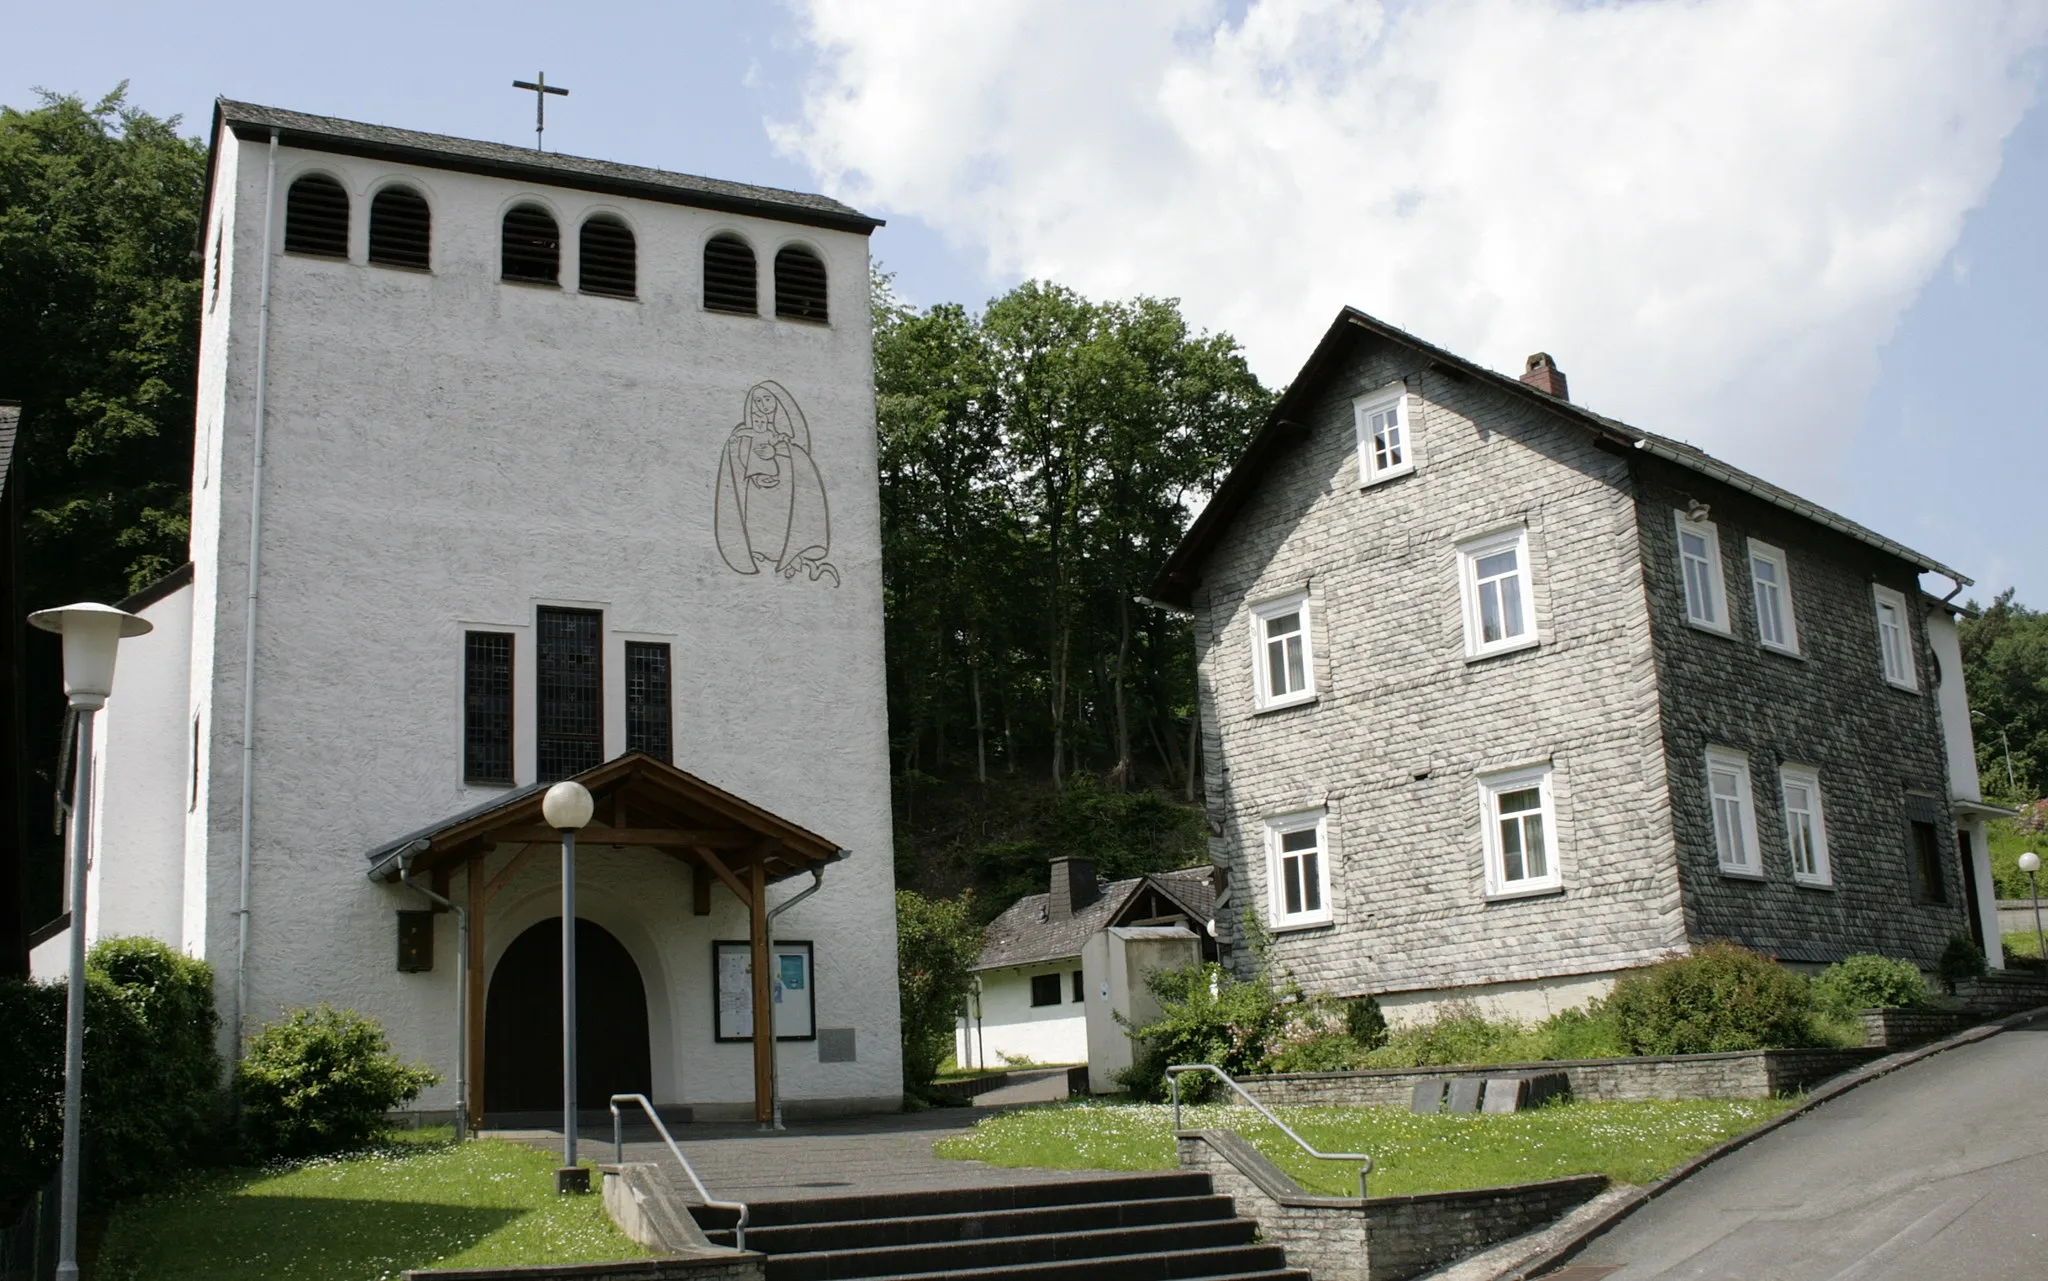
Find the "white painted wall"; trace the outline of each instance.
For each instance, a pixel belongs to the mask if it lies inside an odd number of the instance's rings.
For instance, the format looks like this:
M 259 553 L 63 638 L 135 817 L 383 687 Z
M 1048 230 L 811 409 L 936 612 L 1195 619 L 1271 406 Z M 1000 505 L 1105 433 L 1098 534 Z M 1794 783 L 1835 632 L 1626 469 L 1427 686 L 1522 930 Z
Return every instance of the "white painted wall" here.
M 256 711 L 249 1031 L 287 1005 L 329 1000 L 377 1015 L 400 1055 L 434 1064 L 446 1079 L 420 1106 L 453 1106 L 454 922 L 443 920 L 432 974 L 396 973 L 393 911 L 419 904 L 409 890 L 367 883 L 365 849 L 489 798 L 461 781 L 461 636 L 471 626 L 517 632 L 519 779 L 533 777 L 531 621 L 541 602 L 603 608 L 609 659 L 630 635 L 674 638 L 676 764 L 846 846 L 820 894 L 782 918 L 780 937 L 815 939 L 820 1026 L 857 1029 L 857 1062 L 821 1065 L 808 1042 L 783 1047 L 784 1097 L 889 1105 L 900 1092 L 866 237 L 855 234 L 283 147 L 278 154 L 276 246 L 291 180 L 310 171 L 337 177 L 353 196 L 351 261 L 273 257 Z M 187 831 L 186 946 L 215 962 L 224 993 L 234 984 L 244 608 L 266 145 L 224 139 L 207 241 L 226 228 L 222 294 L 203 315 L 194 491 L 191 713 L 199 715 L 204 746 L 197 812 Z M 670 859 L 592 851 L 580 896 L 637 957 L 657 1011 L 657 1100 L 712 1105 L 751 1099 L 748 1048 L 710 1042 L 710 941 L 745 936 L 743 920 L 722 890 L 710 919 L 690 915 L 687 873 Z M 753 383 L 776 379 L 802 404 L 830 501 L 833 561 L 842 584 L 733 572 L 712 541 L 714 486 L 722 449 Z M 737 230 L 755 246 L 769 311 L 775 250 L 795 240 L 817 249 L 831 272 L 831 326 L 704 313 L 699 304 L 700 245 L 716 230 Z M 396 178 L 420 189 L 433 206 L 432 274 L 365 265 L 369 196 Z M 638 236 L 639 301 L 586 297 L 574 292 L 576 227 L 598 210 L 621 216 Z M 563 229 L 565 290 L 498 281 L 501 213 L 522 199 L 551 207 Z M 493 957 L 548 896 L 538 887 L 501 893 L 484 925 Z M 621 718 L 608 714 L 607 756 L 623 749 Z M 616 662 L 608 663 L 608 706 L 620 700 Z
M 1946 609 L 1935 607 L 1926 610 L 1928 638 L 1938 663 L 1936 701 L 1944 738 L 1952 794 L 1955 799 L 1981 800 L 1980 783 L 1958 631 L 1954 619 Z
M 183 938 L 184 836 L 190 790 L 191 758 L 186 681 L 190 663 L 191 588 L 182 587 L 139 612 L 154 626 L 150 633 L 123 641 L 117 654 L 115 687 L 99 717 L 86 913 L 88 945 L 108 936 L 148 935 L 178 948 Z
M 1200 942 L 1190 929 L 1175 927 L 1114 927 L 1096 932 L 1084 943 L 1083 958 L 1088 998 L 1086 1019 L 1090 1092 L 1099 1094 L 1122 1091 L 1117 1075 L 1132 1065 L 1134 1054 L 1128 1030 L 1157 1020 L 1160 1010 L 1146 983 L 1146 976 L 1156 969 L 1180 969 L 1200 961 Z
M 1088 1034 L 1083 1004 L 1072 1000 L 1072 972 L 1084 966 L 1079 957 L 1039 965 L 981 972 L 981 1016 L 978 1041 L 973 1027 L 964 1022 L 956 1034 L 955 1059 L 962 1065 L 1000 1067 L 1008 1059 L 1028 1059 L 1039 1064 L 1080 1064 L 1088 1060 Z M 1058 975 L 1062 1000 L 1056 1005 L 1033 1007 L 1030 999 L 1031 977 L 1049 974 Z

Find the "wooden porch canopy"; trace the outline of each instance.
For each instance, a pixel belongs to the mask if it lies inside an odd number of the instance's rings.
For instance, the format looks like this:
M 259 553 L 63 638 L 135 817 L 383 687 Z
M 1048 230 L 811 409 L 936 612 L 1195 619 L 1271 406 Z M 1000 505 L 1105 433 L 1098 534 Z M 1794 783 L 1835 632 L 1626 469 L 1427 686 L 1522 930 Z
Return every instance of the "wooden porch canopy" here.
M 847 853 L 835 843 L 674 766 L 641 753 L 630 753 L 571 777 L 589 790 L 595 803 L 593 821 L 578 833 L 578 846 L 645 847 L 665 854 L 691 867 L 694 915 L 709 915 L 715 885 L 721 886 L 749 910 L 756 1115 L 764 1123 L 772 1118 L 771 1042 L 773 1015 L 767 923 L 767 885 L 839 860 Z M 501 795 L 479 806 L 370 850 L 371 879 L 395 883 L 408 868 L 416 878 L 430 877 L 434 891 L 446 899 L 455 870 L 465 872 L 469 940 L 467 991 L 468 1098 L 464 1102 L 473 1124 L 481 1124 L 484 1072 L 485 914 L 490 900 L 537 856 L 559 849 L 560 834 L 545 824 L 540 806 L 549 784 L 534 784 Z M 600 1105 L 602 1100 L 579 1100 L 579 1107 Z

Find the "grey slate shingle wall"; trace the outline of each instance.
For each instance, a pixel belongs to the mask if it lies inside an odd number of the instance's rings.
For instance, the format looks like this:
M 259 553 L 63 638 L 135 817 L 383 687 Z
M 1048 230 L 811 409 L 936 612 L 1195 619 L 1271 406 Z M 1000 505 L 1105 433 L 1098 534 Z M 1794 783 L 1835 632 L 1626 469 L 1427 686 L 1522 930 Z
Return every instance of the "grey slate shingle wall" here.
M 1276 957 L 1309 987 L 1342 993 L 1385 992 L 1594 972 L 1650 961 L 1684 943 L 1629 461 L 1594 447 L 1592 434 L 1561 426 L 1538 407 L 1433 369 L 1411 352 L 1365 342 L 1310 415 L 1308 439 L 1282 457 L 1204 565 L 1197 630 L 1214 857 L 1231 868 L 1231 902 L 1219 911 L 1219 927 L 1233 937 L 1247 904 L 1265 914 L 1264 818 L 1327 805 L 1334 924 L 1280 936 Z M 1562 895 L 1490 903 L 1485 901 L 1477 773 L 1541 760 L 1553 761 Z M 1465 660 L 1455 545 L 1517 523 L 1528 524 L 1541 647 L 1469 663 Z M 1249 605 L 1305 587 L 1310 592 L 1319 702 L 1264 714 L 1253 710 Z M 1417 472 L 1360 491 L 1351 400 L 1398 377 L 1408 384 Z
M 1690 935 L 1698 938 L 1727 938 L 1790 960 L 1824 962 L 1871 950 L 1932 963 L 1952 930 L 1965 928 L 1943 744 L 1932 687 L 1938 673 L 1927 644 L 1915 573 L 1909 565 L 1697 475 L 1647 457 L 1636 462 L 1644 571 L 1665 705 L 1664 736 Z M 1748 752 L 1765 880 L 1741 880 L 1719 872 L 1706 791 L 1704 752 L 1710 743 Z M 1686 623 L 1673 513 L 1693 498 L 1707 503 L 1720 538 L 1732 637 L 1712 634 Z M 1793 883 L 1778 771 L 1789 762 L 1819 769 L 1834 884 L 1832 891 Z M 1786 552 L 1801 659 L 1774 653 L 1759 645 L 1747 550 L 1750 536 Z M 1913 632 L 1919 690 L 1904 692 L 1884 680 L 1871 587 L 1874 580 L 1905 594 Z M 1948 905 L 1916 905 L 1909 876 L 1908 810 L 1935 820 L 1944 850 Z

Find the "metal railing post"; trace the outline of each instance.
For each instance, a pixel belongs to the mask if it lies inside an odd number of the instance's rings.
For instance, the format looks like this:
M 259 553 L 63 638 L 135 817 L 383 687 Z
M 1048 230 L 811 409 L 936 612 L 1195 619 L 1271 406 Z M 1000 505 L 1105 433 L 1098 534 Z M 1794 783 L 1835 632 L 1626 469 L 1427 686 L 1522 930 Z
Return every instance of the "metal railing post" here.
M 718 1200 L 711 1198 L 703 1183 L 646 1097 L 639 1094 L 616 1094 L 609 1101 L 615 1124 L 615 1148 L 622 1163 L 622 1140 L 618 1137 L 622 1131 L 619 1106 L 621 1102 L 634 1103 L 644 1113 L 679 1164 L 703 1204 L 710 1208 L 734 1210 L 738 1216 L 734 1229 L 736 1249 L 745 1250 L 745 1234 L 750 1215 L 749 1207 L 743 1202 Z
M 1311 1145 L 1267 1107 L 1243 1089 L 1241 1085 L 1219 1068 L 1210 1064 L 1170 1065 L 1166 1070 L 1174 1105 L 1174 1128 L 1177 1134 L 1181 1128 L 1181 1115 L 1178 1085 L 1178 1075 L 1184 1072 L 1197 1071 L 1209 1073 L 1220 1080 L 1311 1157 L 1316 1159 L 1360 1162 L 1359 1193 L 1361 1201 L 1367 1197 L 1367 1177 L 1373 1166 L 1372 1158 L 1367 1154 L 1322 1152 Z

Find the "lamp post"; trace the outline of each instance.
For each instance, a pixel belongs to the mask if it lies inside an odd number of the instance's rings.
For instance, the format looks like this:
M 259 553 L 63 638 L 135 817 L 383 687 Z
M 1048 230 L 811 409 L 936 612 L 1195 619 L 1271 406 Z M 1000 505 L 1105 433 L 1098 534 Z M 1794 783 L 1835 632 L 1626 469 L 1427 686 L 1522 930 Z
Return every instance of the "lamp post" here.
M 2036 923 L 2038 955 L 2048 964 L 2048 937 L 2043 934 L 2037 875 L 2041 862 L 2039 855 L 2032 851 L 2021 853 L 2017 865 L 2029 875 L 2034 918 Z
M 65 693 L 77 719 L 73 800 L 70 821 L 69 965 L 67 979 L 66 1054 L 59 1241 L 58 1281 L 75 1281 L 79 1274 L 77 1253 L 84 1020 L 86 899 L 93 742 L 96 714 L 110 696 L 119 640 L 151 632 L 153 625 L 138 616 L 98 603 L 83 603 L 31 613 L 28 620 L 34 627 L 62 635 Z
M 595 806 L 587 788 L 572 780 L 555 783 L 543 797 L 542 809 L 545 822 L 560 832 L 562 843 L 562 871 L 563 1097 L 564 1163 L 556 1172 L 557 1193 L 589 1191 L 588 1173 L 577 1162 L 576 1103 L 577 1081 L 576 1051 L 575 844 L 576 832 L 589 823 Z

